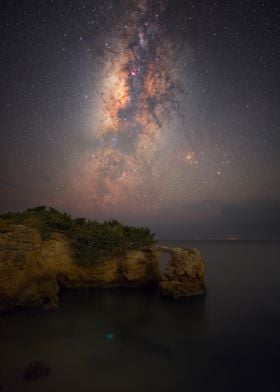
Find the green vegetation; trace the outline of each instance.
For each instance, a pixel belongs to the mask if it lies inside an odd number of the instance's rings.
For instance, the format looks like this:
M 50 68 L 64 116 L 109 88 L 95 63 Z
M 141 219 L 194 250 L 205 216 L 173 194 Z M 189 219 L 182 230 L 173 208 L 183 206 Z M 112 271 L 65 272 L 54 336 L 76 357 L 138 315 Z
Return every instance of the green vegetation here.
M 38 228 L 40 232 L 42 240 L 49 240 L 52 232 L 58 232 L 67 236 L 73 243 L 77 258 L 80 262 L 87 263 L 97 262 L 109 257 L 124 254 L 127 249 L 141 249 L 149 247 L 155 244 L 154 236 L 149 229 L 141 227 L 140 228 L 124 226 L 115 220 L 111 220 L 101 223 L 83 218 L 73 219 L 70 214 L 60 212 L 53 208 L 44 206 L 41 206 L 21 212 L 9 212 L 0 216 L 0 232 L 3 231 L 6 224 L 24 224 L 29 226 Z

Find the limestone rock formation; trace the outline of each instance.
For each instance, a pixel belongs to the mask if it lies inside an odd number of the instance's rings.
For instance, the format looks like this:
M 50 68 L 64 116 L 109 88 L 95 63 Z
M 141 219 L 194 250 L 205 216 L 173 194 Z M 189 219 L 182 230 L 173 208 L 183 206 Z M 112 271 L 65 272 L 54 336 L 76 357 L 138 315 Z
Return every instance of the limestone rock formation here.
M 86 288 L 145 287 L 157 285 L 160 277 L 159 266 L 159 253 L 149 249 L 141 251 L 135 250 L 129 250 L 124 257 L 115 257 L 102 262 L 89 265 L 83 265 L 75 260 L 72 246 L 68 238 L 58 233 L 52 233 L 50 240 L 42 241 L 39 232 L 35 229 L 22 225 L 8 225 L 0 234 L 0 313 L 19 307 L 28 307 L 42 305 L 54 307 L 58 300 L 58 292 L 60 288 L 82 289 Z
M 128 288 L 151 287 L 160 287 L 161 295 L 176 298 L 198 295 L 205 292 L 204 277 L 204 262 L 198 250 L 190 249 L 173 248 L 163 247 L 156 247 L 144 250 L 127 250 L 123 257 L 113 257 L 99 263 L 85 264 L 76 261 L 70 240 L 64 235 L 57 233 L 52 233 L 50 239 L 43 241 L 37 229 L 22 225 L 9 224 L 0 230 L 0 314 L 15 308 L 42 306 L 46 309 L 56 309 L 58 300 L 58 293 L 60 288 L 73 289 L 102 288 L 111 288 L 124 287 Z M 159 268 L 160 252 L 166 252 L 171 254 L 171 259 L 162 275 Z
M 205 293 L 205 285 L 204 281 L 205 275 L 205 264 L 203 259 L 198 250 L 194 249 L 171 248 L 163 247 L 157 247 L 157 250 L 171 254 L 171 258 L 165 269 L 160 282 L 160 291 L 162 296 L 176 298 L 188 297 L 203 294 Z

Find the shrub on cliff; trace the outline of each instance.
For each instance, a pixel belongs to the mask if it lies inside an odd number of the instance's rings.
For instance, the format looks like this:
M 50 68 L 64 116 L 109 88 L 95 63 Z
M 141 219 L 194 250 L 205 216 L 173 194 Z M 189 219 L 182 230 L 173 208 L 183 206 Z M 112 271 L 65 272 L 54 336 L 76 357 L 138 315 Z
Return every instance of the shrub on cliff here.
M 70 214 L 62 213 L 51 207 L 41 206 L 21 212 L 9 212 L 0 216 L 0 222 L 16 224 L 25 224 L 39 229 L 42 240 L 49 240 L 52 232 L 59 232 L 69 237 L 73 243 L 78 260 L 82 262 L 90 262 L 99 261 L 108 257 L 122 254 L 128 249 L 140 249 L 154 245 L 155 241 L 154 236 L 148 228 L 124 226 L 116 220 L 111 220 L 100 223 L 96 221 L 91 221 L 84 218 L 73 219 Z

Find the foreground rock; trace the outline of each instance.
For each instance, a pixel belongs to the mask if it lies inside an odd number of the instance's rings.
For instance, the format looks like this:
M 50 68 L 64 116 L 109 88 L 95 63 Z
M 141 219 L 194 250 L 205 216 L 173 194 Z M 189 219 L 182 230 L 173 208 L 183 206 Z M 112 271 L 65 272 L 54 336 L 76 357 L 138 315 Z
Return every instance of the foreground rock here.
M 50 366 L 47 364 L 43 362 L 39 361 L 34 361 L 30 363 L 25 370 L 24 375 L 25 378 L 30 379 L 35 379 L 43 377 L 49 374 L 50 372 Z
M 0 314 L 15 308 L 42 306 L 46 305 L 46 308 L 55 308 L 58 301 L 58 293 L 60 288 L 73 289 L 104 288 L 126 287 L 132 288 L 157 286 L 160 278 L 159 265 L 159 253 L 154 250 L 145 250 L 141 251 L 133 250 L 128 251 L 124 257 L 115 257 L 99 263 L 93 263 L 85 266 L 75 260 L 73 249 L 68 238 L 58 233 L 52 233 L 50 240 L 42 241 L 38 230 L 22 225 L 8 225 L 0 234 Z
M 205 275 L 205 264 L 203 259 L 198 250 L 194 249 L 169 248 L 163 247 L 157 247 L 158 250 L 171 254 L 171 258 L 165 269 L 160 282 L 160 291 L 162 296 L 176 298 L 174 299 L 185 297 L 200 295 L 205 293 L 205 285 L 204 281 Z

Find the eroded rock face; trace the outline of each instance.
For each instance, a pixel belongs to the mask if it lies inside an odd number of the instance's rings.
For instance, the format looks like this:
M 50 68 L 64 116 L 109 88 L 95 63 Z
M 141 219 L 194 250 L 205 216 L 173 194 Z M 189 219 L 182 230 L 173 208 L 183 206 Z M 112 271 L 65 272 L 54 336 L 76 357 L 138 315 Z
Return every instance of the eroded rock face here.
M 39 234 L 36 230 L 20 225 L 9 225 L 8 230 L 0 234 L 0 312 L 5 312 L 15 307 L 36 306 L 43 304 L 45 300 L 55 302 L 58 300 L 57 295 L 59 287 L 55 278 L 54 274 L 43 266 L 41 258 L 41 239 Z
M 77 263 L 69 240 L 61 234 L 53 233 L 49 241 L 42 241 L 39 232 L 35 229 L 22 225 L 9 225 L 0 235 L 0 313 L 19 307 L 27 307 L 50 304 L 54 307 L 58 300 L 58 293 L 60 288 L 68 288 L 81 289 L 85 288 L 142 287 L 156 286 L 160 278 L 159 265 L 159 253 L 154 250 L 139 251 L 133 250 L 127 252 L 125 257 L 115 257 L 100 263 L 85 266 Z
M 176 298 L 174 299 L 185 297 L 200 295 L 205 293 L 205 285 L 204 281 L 205 277 L 205 263 L 199 251 L 195 249 L 169 248 L 164 247 L 157 247 L 158 250 L 171 254 L 171 258 L 165 269 L 160 281 L 160 291 L 162 296 Z

